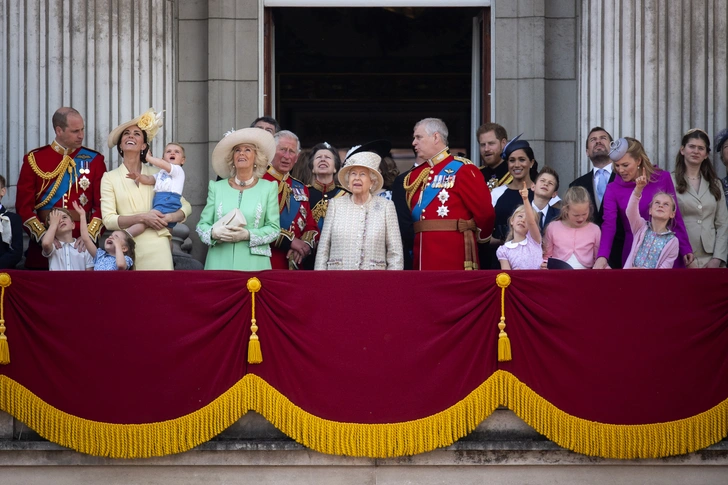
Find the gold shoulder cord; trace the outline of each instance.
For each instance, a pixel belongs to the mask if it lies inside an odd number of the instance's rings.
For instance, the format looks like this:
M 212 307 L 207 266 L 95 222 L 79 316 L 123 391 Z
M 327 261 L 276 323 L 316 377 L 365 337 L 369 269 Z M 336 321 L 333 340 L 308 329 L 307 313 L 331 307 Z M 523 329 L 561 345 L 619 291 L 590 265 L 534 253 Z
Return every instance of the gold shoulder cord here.
M 315 222 L 318 223 L 321 217 L 325 217 L 327 212 L 328 206 L 328 199 L 322 198 L 311 210 L 312 216 Z
M 430 174 L 431 168 L 426 168 L 428 169 L 423 170 L 417 178 L 412 184 L 407 184 L 410 178 L 411 172 L 406 176 L 403 184 L 406 195 L 406 201 L 409 209 L 411 210 L 412 206 L 411 202 L 414 195 L 419 189 Z
M 53 178 L 56 179 L 55 183 L 48 196 L 41 202 L 35 205 L 36 210 L 44 206 L 53 198 L 59 187 L 62 179 L 59 175 L 67 169 L 71 160 L 67 155 L 63 157 L 61 162 L 53 172 L 43 172 L 37 165 L 33 153 L 28 153 L 28 159 L 29 165 L 36 175 L 45 181 L 37 195 L 43 192 Z
M 278 194 L 282 194 L 279 203 L 279 213 L 282 212 L 284 207 L 288 208 L 290 205 L 290 194 L 292 193 L 292 189 L 290 187 L 286 182 L 281 180 L 277 183 L 279 184 L 278 189 Z

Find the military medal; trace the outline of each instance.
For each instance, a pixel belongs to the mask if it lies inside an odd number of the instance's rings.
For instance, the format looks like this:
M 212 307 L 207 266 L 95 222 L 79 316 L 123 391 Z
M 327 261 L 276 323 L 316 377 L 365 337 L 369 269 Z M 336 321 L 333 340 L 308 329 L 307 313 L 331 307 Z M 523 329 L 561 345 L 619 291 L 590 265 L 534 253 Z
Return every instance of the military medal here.
M 442 189 L 438 195 L 438 198 L 442 204 L 445 204 L 449 198 L 449 194 L 447 190 L 445 189 Z
M 84 175 L 83 175 L 79 181 L 79 184 L 84 191 L 88 189 L 90 185 L 90 182 L 88 178 Z
M 79 196 L 79 201 L 82 206 L 84 206 L 88 203 L 88 199 L 86 195 L 85 194 L 81 194 L 80 198 Z M 88 179 L 83 179 L 82 178 L 82 182 L 85 180 L 88 186 Z
M 442 206 L 438 207 L 437 212 L 438 216 L 442 218 L 446 217 L 448 215 L 449 211 L 448 207 L 444 205 L 440 205 Z
M 304 201 L 308 200 L 303 189 L 298 187 L 293 187 L 293 195 L 295 200 L 300 201 Z
M 498 186 L 498 180 L 494 174 L 489 180 L 488 179 L 487 185 L 490 191 L 491 191 Z

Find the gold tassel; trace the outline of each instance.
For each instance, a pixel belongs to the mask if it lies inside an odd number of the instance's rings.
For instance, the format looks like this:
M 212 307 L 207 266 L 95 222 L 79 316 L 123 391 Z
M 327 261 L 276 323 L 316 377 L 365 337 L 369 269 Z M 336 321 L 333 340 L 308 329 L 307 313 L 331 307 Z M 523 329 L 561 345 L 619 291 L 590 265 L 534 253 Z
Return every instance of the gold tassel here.
M 251 326 L 251 334 L 248 345 L 248 363 L 253 364 L 258 364 L 262 363 L 262 352 L 259 338 L 256 332 L 258 331 L 257 321 L 255 317 L 255 293 L 261 289 L 261 283 L 259 279 L 254 276 L 247 281 L 247 288 L 251 293 L 251 305 L 252 309 Z
M 0 365 L 6 365 L 10 363 L 9 344 L 6 336 L 5 335 L 5 329 L 6 331 L 4 316 L 4 296 L 5 290 L 11 283 L 11 279 L 8 273 L 0 273 L 0 288 L 1 286 L 0 295 Z
M 501 289 L 501 315 L 498 327 L 500 331 L 498 341 L 498 362 L 512 361 L 512 357 L 510 341 L 507 334 L 504 330 L 506 326 L 505 321 L 505 289 L 511 284 L 511 277 L 506 273 L 499 273 L 496 278 L 496 283 Z

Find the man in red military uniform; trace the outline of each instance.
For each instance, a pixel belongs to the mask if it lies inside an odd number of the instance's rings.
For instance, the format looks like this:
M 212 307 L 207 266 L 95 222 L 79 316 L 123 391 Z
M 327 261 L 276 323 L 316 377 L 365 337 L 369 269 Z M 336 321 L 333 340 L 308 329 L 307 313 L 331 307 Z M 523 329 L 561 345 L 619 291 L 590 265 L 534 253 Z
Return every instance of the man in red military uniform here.
M 272 246 L 271 264 L 273 269 L 298 269 L 305 258 L 310 256 L 318 241 L 319 235 L 318 227 L 312 216 L 310 206 L 308 189 L 302 182 L 290 176 L 290 172 L 297 161 L 300 150 L 299 138 L 292 132 L 286 130 L 276 133 L 276 153 L 263 179 L 276 182 L 279 186 L 278 190 L 281 234 Z
M 103 155 L 82 146 L 85 128 L 83 118 L 74 108 L 62 107 L 55 112 L 52 121 L 56 139 L 50 144 L 31 151 L 24 157 L 17 185 L 16 210 L 30 236 L 30 242 L 26 257 L 25 267 L 29 269 L 48 269 L 47 259 L 42 255 L 40 241 L 46 230 L 44 223 L 52 208 L 59 207 L 70 209 L 76 224 L 72 235 L 77 238 L 80 236 L 77 214 L 73 210 L 73 202 L 77 202 L 87 211 L 88 229 L 92 238 L 95 242 L 103 229 L 100 208 L 100 181 L 106 170 Z
M 418 157 L 427 161 L 409 171 L 404 181 L 407 205 L 412 214 L 415 236 L 413 251 L 413 270 L 472 270 L 478 268 L 478 243 L 488 242 L 494 226 L 495 214 L 491 203 L 490 192 L 481 173 L 469 160 L 453 156 L 448 149 L 448 131 L 444 121 L 434 118 L 425 118 L 415 125 L 412 145 Z

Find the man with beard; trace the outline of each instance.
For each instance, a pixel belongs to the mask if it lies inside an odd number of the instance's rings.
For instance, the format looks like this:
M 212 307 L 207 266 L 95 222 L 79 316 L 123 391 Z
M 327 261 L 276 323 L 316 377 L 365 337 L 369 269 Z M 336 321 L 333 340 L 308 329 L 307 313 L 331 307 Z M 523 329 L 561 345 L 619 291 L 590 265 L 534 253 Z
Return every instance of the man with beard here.
M 586 143 L 586 154 L 593 166 L 592 170 L 572 182 L 569 187 L 579 186 L 584 187 L 589 194 L 593 209 L 593 222 L 601 227 L 603 220 L 603 207 L 602 202 L 607 185 L 613 181 L 615 176 L 609 154 L 612 137 L 604 128 L 598 126 L 591 129 L 588 135 Z M 610 268 L 622 268 L 621 257 L 624 240 L 624 229 L 618 219 L 616 233 L 609 259 Z
M 495 123 L 485 123 L 479 127 L 476 133 L 478 141 L 481 158 L 483 165 L 480 170 L 490 190 L 502 185 L 510 183 L 512 178 L 508 170 L 508 164 L 502 160 L 501 154 L 508 141 L 508 137 L 506 129 L 500 125 Z

